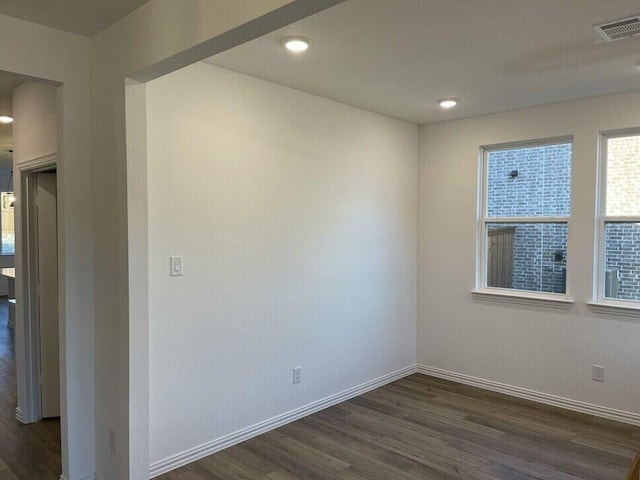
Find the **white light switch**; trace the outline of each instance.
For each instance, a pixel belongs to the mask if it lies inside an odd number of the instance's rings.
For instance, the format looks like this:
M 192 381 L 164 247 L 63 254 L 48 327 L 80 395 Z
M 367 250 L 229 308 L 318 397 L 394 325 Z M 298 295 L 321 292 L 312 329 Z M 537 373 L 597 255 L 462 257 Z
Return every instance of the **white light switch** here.
M 170 259 L 170 275 L 173 276 L 182 276 L 183 274 L 183 257 L 181 256 L 171 256 Z

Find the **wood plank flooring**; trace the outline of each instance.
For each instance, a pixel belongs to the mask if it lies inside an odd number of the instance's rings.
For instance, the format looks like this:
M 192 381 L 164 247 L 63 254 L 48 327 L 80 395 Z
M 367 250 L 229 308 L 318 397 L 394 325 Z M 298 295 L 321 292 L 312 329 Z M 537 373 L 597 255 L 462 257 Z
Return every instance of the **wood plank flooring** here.
M 61 471 L 60 440 L 60 425 L 59 420 L 48 420 L 29 425 L 20 424 L 15 418 L 15 411 L 17 402 L 14 342 L 14 333 L 6 327 L 7 317 L 7 297 L 0 297 L 0 480 L 59 480 Z
M 640 428 L 549 407 L 422 375 L 416 374 L 403 379 L 210 456 L 157 478 L 163 480 L 415 480 L 423 479 L 456 480 L 466 479 L 489 480 L 623 480 L 640 446 Z

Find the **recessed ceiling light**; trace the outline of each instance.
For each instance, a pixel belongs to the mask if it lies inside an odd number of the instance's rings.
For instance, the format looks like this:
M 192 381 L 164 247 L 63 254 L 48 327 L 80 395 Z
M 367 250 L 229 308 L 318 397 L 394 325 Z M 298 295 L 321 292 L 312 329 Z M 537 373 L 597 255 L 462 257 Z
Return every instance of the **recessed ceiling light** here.
M 454 107 L 458 104 L 460 100 L 456 98 L 446 98 L 444 99 L 440 99 L 439 102 L 440 107 L 444 109 L 450 109 Z
M 308 49 L 312 42 L 309 38 L 301 36 L 287 36 L 282 39 L 282 43 L 288 51 L 295 53 L 302 53 Z
M 9 124 L 13 122 L 14 121 L 13 117 L 4 115 L 0 116 L 0 124 Z

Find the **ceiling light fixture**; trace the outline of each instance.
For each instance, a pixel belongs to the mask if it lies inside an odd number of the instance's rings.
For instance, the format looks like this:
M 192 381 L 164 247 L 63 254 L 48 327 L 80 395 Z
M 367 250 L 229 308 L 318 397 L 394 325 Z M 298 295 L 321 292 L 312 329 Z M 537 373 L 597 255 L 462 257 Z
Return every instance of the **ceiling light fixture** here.
M 9 124 L 13 122 L 14 121 L 13 117 L 4 115 L 0 116 L 0 124 Z
M 306 51 L 310 46 L 312 42 L 309 38 L 301 36 L 288 36 L 283 38 L 281 42 L 285 47 L 288 50 L 293 53 L 301 53 Z
M 442 109 L 446 109 L 446 110 L 450 109 L 454 107 L 458 104 L 460 100 L 456 98 L 445 98 L 439 100 L 439 104 Z

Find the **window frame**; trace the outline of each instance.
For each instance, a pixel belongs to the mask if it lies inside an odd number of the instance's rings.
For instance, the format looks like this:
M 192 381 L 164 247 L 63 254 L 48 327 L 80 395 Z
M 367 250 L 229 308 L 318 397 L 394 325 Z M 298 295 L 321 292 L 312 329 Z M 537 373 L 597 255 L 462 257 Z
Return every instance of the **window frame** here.
M 545 146 L 571 143 L 572 147 L 570 198 L 572 198 L 573 180 L 573 153 L 574 139 L 573 134 L 555 137 L 480 146 L 479 154 L 479 168 L 476 248 L 476 277 L 475 288 L 472 293 L 480 299 L 504 301 L 512 303 L 570 308 L 574 302 L 569 295 L 569 270 L 567 261 L 566 284 L 565 293 L 543 292 L 511 288 L 493 287 L 487 285 L 487 268 L 488 256 L 487 225 L 499 223 L 506 224 L 567 224 L 567 260 L 568 256 L 571 221 L 571 204 L 569 208 L 569 215 L 565 217 L 548 216 L 528 217 L 488 217 L 488 185 L 489 181 L 488 160 L 489 154 L 494 151 Z
M 600 307 L 618 309 L 640 310 L 640 300 L 619 299 L 605 296 L 606 251 L 606 224 L 611 223 L 640 223 L 640 215 L 632 216 L 607 216 L 606 211 L 607 188 L 608 140 L 633 136 L 640 136 L 640 127 L 629 128 L 600 132 L 599 138 L 596 194 L 595 237 L 594 280 L 593 301 L 588 303 L 596 310 Z

